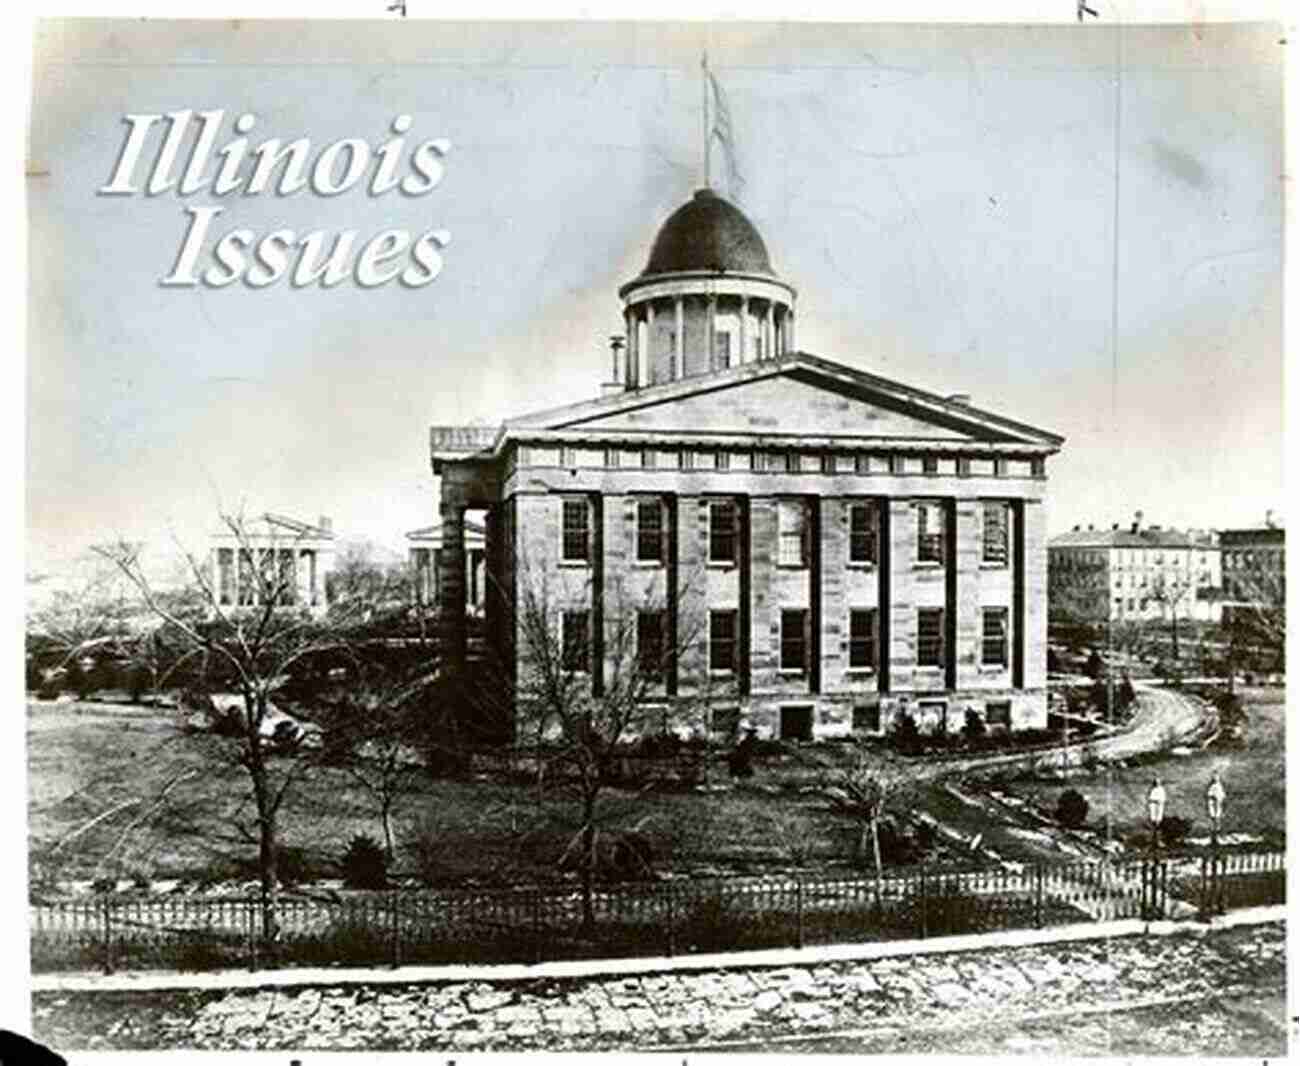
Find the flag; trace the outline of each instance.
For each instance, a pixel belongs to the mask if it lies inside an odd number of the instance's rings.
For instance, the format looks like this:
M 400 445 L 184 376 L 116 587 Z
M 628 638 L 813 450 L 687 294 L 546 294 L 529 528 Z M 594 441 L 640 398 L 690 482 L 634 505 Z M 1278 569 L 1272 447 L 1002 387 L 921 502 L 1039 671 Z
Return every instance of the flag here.
M 710 155 L 714 141 L 720 146 L 728 194 L 731 199 L 738 199 L 743 191 L 744 181 L 738 165 L 733 125 L 725 93 L 713 74 L 708 68 L 706 59 L 704 65 L 707 89 L 706 112 L 707 139 L 706 144 L 706 172 L 709 168 Z M 711 109 L 711 122 L 708 114 Z M 709 100 L 713 106 L 708 108 Z

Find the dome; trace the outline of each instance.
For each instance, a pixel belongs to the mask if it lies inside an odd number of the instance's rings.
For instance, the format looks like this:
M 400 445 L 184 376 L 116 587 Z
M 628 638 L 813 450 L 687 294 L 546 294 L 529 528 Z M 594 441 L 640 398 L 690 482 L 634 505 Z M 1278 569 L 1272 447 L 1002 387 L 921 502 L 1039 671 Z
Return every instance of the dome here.
M 774 275 L 763 240 L 753 225 L 740 210 L 708 189 L 702 189 L 669 217 L 658 233 L 642 276 L 694 271 Z

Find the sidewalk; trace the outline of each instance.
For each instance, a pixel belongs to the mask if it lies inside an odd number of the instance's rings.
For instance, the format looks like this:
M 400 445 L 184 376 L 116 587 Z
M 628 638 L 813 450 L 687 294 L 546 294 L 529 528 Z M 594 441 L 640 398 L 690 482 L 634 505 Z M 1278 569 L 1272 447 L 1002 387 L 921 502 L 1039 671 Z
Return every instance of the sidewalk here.
M 1175 923 L 1095 925 L 1037 935 L 1016 934 L 844 948 L 595 964 L 246 975 L 252 982 L 292 978 L 297 986 L 148 989 L 147 978 L 78 978 L 79 989 L 37 991 L 31 999 L 35 1035 L 54 1047 L 91 1051 L 140 1049 L 437 1051 L 638 1051 L 740 1048 L 772 1050 L 825 1039 L 825 1050 L 947 1051 L 982 1033 L 993 1051 L 1013 1049 L 998 1034 L 1017 1040 L 1041 1019 L 1096 1018 L 1099 1022 L 1051 1022 L 1060 1048 L 1211 1055 L 1228 1054 L 1273 1058 L 1285 1053 L 1286 928 L 1281 907 L 1238 913 L 1212 927 Z M 1129 1042 L 1112 1042 L 1109 1018 L 1124 1019 Z M 1074 1034 L 1081 1024 L 1094 1032 L 1080 1044 Z M 1272 1021 L 1260 1023 L 1259 1004 L 1267 1005 Z
M 231 970 L 201 973 L 147 971 L 32 975 L 32 992 L 143 992 L 177 990 L 218 990 L 424 984 L 565 979 L 785 967 L 945 954 L 1131 937 L 1203 934 L 1213 930 L 1285 921 L 1286 905 L 1239 909 L 1209 922 L 1124 920 L 936 938 L 725 953 L 625 959 L 600 959 L 544 962 L 540 964 L 427 966 L 354 968 L 292 968 L 259 971 Z

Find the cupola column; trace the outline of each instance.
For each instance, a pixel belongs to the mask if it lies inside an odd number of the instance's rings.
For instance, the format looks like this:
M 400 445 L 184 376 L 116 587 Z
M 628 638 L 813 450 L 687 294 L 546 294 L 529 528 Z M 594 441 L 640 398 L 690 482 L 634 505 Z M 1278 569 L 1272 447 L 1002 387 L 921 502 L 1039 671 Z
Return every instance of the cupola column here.
M 684 316 L 683 297 L 679 295 L 674 298 L 675 323 L 674 328 L 674 346 L 671 378 L 677 379 L 685 376 L 684 363 Z
M 646 384 L 658 384 L 657 361 L 660 357 L 656 340 L 654 328 L 655 320 L 655 308 L 653 299 L 645 303 L 646 311 Z
M 797 350 L 795 338 L 795 313 L 792 305 L 785 308 L 785 324 L 786 322 L 784 352 L 787 353 Z
M 711 372 L 717 369 L 716 340 L 716 327 L 715 318 L 716 314 L 717 298 L 715 293 L 710 292 L 706 298 L 706 326 L 707 364 Z
M 739 299 L 739 331 L 738 340 L 739 350 L 736 363 L 742 364 L 746 361 L 748 344 L 749 297 L 742 295 Z
M 625 364 L 625 384 L 628 389 L 633 389 L 637 387 L 637 321 L 635 309 L 630 307 L 625 312 L 625 325 L 627 336 Z
M 765 358 L 773 358 L 776 354 L 776 338 L 774 301 L 769 300 L 766 307 L 765 324 L 765 331 L 766 337 L 764 347 Z

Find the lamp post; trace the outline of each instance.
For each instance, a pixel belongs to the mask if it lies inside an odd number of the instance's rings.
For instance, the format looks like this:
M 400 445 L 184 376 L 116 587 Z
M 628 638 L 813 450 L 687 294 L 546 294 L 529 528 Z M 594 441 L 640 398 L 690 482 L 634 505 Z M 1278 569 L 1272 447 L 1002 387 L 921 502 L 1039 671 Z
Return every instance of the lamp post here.
M 1159 777 L 1155 775 L 1147 795 L 1147 810 L 1152 832 L 1151 842 L 1153 858 L 1158 850 L 1158 834 L 1160 825 L 1163 819 L 1167 796 Z
M 1155 917 L 1157 909 L 1156 905 L 1159 870 L 1157 859 L 1159 843 L 1159 830 L 1164 814 L 1167 798 L 1165 790 L 1158 776 L 1154 776 L 1147 797 L 1147 812 L 1151 827 L 1151 859 L 1149 865 L 1150 894 L 1147 901 L 1147 919 Z
M 1212 774 L 1211 780 L 1206 792 L 1206 806 L 1211 828 L 1211 859 L 1209 904 L 1206 909 L 1208 913 L 1223 911 L 1220 891 L 1219 850 L 1219 830 L 1222 818 L 1226 792 L 1217 769 Z

